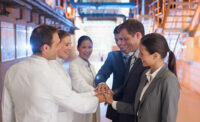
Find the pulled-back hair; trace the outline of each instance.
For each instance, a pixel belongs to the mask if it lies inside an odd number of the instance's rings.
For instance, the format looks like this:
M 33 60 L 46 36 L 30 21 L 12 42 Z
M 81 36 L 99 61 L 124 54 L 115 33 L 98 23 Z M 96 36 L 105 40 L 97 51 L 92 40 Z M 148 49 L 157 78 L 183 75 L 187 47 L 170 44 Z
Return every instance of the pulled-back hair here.
M 58 34 L 60 39 L 64 39 L 62 38 L 66 37 L 71 35 L 67 32 L 63 30 L 58 30 Z
M 152 34 L 148 34 L 144 36 L 141 40 L 141 44 L 144 45 L 149 53 L 152 54 L 156 52 L 160 54 L 163 59 L 166 57 L 168 52 L 169 52 L 168 64 L 168 68 L 176 75 L 177 75 L 176 72 L 176 59 L 174 53 L 170 50 L 166 40 L 165 37 L 160 34 L 156 33 L 150 33 Z
M 83 35 L 85 36 L 81 36 L 78 40 L 78 44 L 77 47 L 81 47 L 79 46 L 81 45 L 83 41 L 88 40 L 93 44 L 93 42 L 89 36 Z

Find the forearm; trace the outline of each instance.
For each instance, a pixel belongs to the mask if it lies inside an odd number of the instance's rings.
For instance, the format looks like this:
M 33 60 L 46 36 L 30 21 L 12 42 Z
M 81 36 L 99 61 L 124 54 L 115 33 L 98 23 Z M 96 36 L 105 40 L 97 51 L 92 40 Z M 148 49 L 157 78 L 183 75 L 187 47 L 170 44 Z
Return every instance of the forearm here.
M 117 110 L 117 112 L 125 114 L 136 114 L 136 112 L 134 110 L 134 106 L 131 104 L 119 101 L 116 102 L 116 108 L 115 110 Z M 115 105 L 113 104 L 112 105 L 113 108 Z

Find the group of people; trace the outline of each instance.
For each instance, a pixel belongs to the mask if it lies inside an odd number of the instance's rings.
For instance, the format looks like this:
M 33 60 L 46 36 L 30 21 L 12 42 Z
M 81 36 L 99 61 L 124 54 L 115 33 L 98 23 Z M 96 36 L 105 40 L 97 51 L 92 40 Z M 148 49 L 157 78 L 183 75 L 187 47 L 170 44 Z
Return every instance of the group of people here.
M 114 30 L 114 35 L 116 43 L 120 50 L 110 52 L 106 60 L 96 75 L 94 67 L 89 61 L 93 47 L 93 42 L 89 36 L 81 36 L 78 40 L 77 48 L 79 55 L 69 64 L 69 75 L 62 65 L 63 61 L 70 55 L 71 45 L 71 40 L 70 36 L 67 32 L 60 30 L 48 25 L 41 25 L 34 29 L 31 35 L 30 42 L 32 46 L 33 55 L 25 60 L 14 65 L 6 72 L 5 80 L 1 105 L 3 122 L 100 122 L 100 110 L 99 103 L 103 102 L 108 105 L 106 116 L 114 122 L 176 122 L 178 103 L 180 93 L 179 88 L 179 84 L 176 75 L 176 60 L 174 54 L 169 48 L 166 40 L 161 34 L 153 33 L 145 35 L 143 24 L 137 20 L 130 19 L 117 26 Z M 113 75 L 113 85 L 111 89 L 105 83 L 112 73 Z M 168 55 L 168 62 L 163 61 Z

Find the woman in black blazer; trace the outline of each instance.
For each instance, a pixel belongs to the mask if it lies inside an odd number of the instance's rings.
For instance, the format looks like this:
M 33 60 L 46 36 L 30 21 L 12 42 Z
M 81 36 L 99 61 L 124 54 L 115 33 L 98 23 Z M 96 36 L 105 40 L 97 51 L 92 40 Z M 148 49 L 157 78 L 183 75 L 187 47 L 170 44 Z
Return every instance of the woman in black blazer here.
M 129 104 L 124 102 L 114 101 L 111 95 L 105 93 L 106 102 L 112 105 L 112 107 L 120 113 L 133 114 L 137 115 L 136 122 L 176 122 L 177 113 L 179 96 L 180 96 L 179 85 L 178 80 L 176 76 L 176 60 L 173 52 L 169 48 L 166 39 L 161 35 L 156 33 L 152 33 L 145 36 L 141 39 L 139 56 L 142 60 L 143 66 L 149 66 L 150 69 L 145 70 L 141 77 L 141 79 L 136 95 L 134 104 Z M 164 59 L 167 55 L 167 53 L 169 54 L 168 61 L 168 65 L 165 63 Z

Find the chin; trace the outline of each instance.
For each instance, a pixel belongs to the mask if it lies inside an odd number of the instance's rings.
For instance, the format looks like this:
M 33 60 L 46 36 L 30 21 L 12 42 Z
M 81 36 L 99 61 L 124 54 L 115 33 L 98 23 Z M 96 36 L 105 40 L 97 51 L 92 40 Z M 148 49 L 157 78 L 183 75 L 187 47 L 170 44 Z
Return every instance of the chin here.
M 148 65 L 146 63 L 142 62 L 144 67 L 147 67 Z

